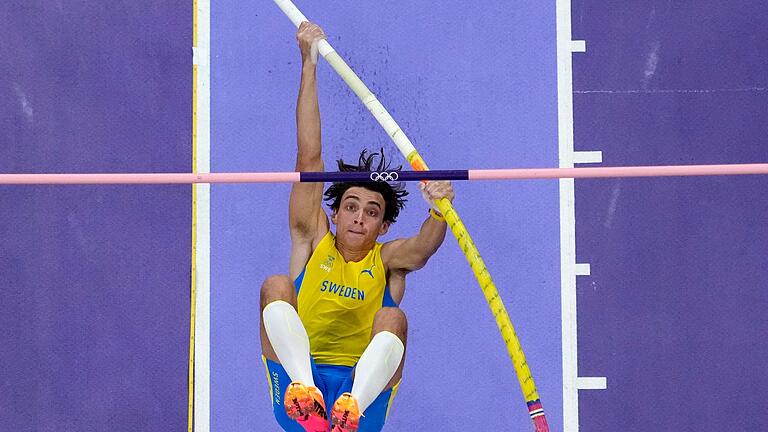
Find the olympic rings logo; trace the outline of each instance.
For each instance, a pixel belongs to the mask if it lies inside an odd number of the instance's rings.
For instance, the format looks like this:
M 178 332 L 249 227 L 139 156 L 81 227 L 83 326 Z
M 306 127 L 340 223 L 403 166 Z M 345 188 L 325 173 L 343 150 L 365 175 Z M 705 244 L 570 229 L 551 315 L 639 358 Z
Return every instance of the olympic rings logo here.
M 373 181 L 385 181 L 383 182 L 397 181 L 399 177 L 399 173 L 395 171 L 389 172 L 383 171 L 385 172 L 370 172 L 370 179 Z

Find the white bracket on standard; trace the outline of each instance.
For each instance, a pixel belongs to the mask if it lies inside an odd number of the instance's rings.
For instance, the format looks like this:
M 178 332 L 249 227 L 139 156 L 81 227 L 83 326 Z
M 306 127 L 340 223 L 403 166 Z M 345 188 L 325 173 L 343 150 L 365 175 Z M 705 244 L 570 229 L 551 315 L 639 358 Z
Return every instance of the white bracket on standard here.
M 602 151 L 573 151 L 573 163 L 577 164 L 582 163 L 602 163 Z
M 577 388 L 580 390 L 603 390 L 607 389 L 607 377 L 577 377 Z
M 577 52 L 582 53 L 586 52 L 586 41 L 584 40 L 571 40 L 570 44 L 570 48 L 571 52 Z
M 193 65 L 199 65 L 198 51 L 197 47 L 192 47 L 192 61 Z

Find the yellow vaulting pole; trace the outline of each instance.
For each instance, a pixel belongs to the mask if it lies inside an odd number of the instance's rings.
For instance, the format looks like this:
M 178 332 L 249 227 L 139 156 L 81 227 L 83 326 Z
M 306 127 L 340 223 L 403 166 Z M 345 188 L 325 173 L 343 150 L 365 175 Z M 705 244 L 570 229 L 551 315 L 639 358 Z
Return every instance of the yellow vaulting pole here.
M 536 432 L 548 432 L 549 430 L 544 411 L 529 368 L 511 321 L 488 270 L 462 221 L 450 202 L 446 198 L 436 201 L 438 208 L 445 218 L 467 259 L 480 285 L 501 333 L 513 364 Z M 428 170 L 426 163 L 392 117 L 375 96 L 336 52 L 325 39 L 318 43 L 318 51 L 355 93 L 384 129 L 410 164 L 414 170 Z M 307 19 L 290 0 L 273 0 L 297 27 Z

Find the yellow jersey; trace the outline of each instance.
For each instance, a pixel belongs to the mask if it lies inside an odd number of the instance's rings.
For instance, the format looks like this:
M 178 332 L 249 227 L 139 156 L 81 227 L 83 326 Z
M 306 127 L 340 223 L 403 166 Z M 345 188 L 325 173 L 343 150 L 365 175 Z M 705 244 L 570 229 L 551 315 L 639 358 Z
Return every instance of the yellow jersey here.
M 362 260 L 355 262 L 346 262 L 341 254 L 336 248 L 334 234 L 329 231 L 322 239 L 312 254 L 302 272 L 295 281 L 298 298 L 298 312 L 309 336 L 311 353 L 317 363 L 350 366 L 354 366 L 369 343 L 374 315 L 381 308 L 387 306 L 397 306 L 390 294 L 380 253 L 382 244 L 377 242 L 374 247 Z

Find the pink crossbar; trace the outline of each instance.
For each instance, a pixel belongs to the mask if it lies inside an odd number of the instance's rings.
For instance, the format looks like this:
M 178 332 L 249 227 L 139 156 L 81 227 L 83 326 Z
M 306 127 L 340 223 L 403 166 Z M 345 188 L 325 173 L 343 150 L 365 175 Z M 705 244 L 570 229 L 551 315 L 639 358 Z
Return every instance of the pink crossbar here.
M 615 167 L 563 168 L 528 169 L 497 169 L 469 170 L 469 180 L 497 180 L 530 179 L 579 178 L 637 177 L 695 176 L 728 175 L 768 174 L 768 164 L 726 164 L 724 165 L 651 166 Z
M 480 169 L 464 171 L 460 170 L 443 171 L 452 175 L 455 173 L 468 172 L 468 180 L 507 180 L 530 179 L 586 178 L 693 176 L 768 174 L 768 164 L 727 164 L 723 165 L 644 166 L 624 167 L 556 168 L 510 169 Z M 254 172 L 250 173 L 135 173 L 61 174 L 0 174 L 0 184 L 12 185 L 33 184 L 171 184 L 220 183 L 293 183 L 301 181 L 301 172 Z M 320 176 L 316 181 L 326 181 Z M 442 171 L 434 169 L 433 174 Z

